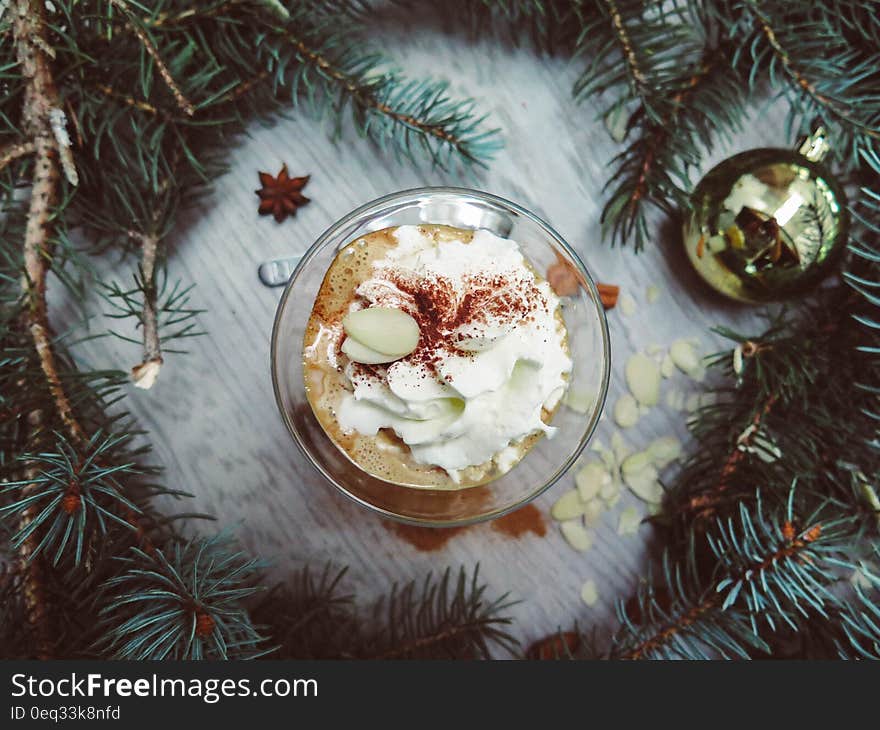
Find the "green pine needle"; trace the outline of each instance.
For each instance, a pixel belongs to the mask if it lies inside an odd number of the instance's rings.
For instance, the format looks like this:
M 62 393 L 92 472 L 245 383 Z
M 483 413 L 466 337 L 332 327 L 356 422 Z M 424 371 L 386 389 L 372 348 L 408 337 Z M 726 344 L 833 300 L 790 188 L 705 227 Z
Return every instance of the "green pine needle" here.
M 264 639 L 251 624 L 242 601 L 259 590 L 254 584 L 255 574 L 261 564 L 232 547 L 227 536 L 222 535 L 172 545 L 166 550 L 132 548 L 128 557 L 120 558 L 124 568 L 119 575 L 108 580 L 102 588 L 102 636 L 95 647 L 103 657 L 118 659 L 156 660 L 167 659 L 254 659 L 267 651 Z

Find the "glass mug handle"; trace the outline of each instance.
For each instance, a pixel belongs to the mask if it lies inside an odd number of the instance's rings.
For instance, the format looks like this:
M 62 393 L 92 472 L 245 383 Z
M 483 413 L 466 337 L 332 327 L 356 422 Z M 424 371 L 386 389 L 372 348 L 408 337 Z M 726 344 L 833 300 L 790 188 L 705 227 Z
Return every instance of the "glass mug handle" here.
M 302 257 L 300 255 L 290 257 L 275 259 L 264 262 L 258 267 L 258 275 L 262 284 L 268 287 L 276 287 L 285 285 Z

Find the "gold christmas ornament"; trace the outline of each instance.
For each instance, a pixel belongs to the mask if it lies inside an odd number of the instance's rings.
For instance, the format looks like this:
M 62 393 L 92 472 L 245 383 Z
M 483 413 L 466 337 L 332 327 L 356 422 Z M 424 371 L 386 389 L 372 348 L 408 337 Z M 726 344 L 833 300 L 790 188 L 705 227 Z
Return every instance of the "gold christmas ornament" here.
M 798 151 L 773 148 L 761 148 L 737 154 L 716 166 L 698 184 L 692 196 L 692 211 L 684 226 L 684 244 L 689 258 L 703 279 L 719 292 L 736 300 L 754 303 L 782 300 L 808 291 L 830 272 L 845 247 L 849 222 L 845 195 L 837 180 L 820 164 L 828 149 L 824 130 L 819 129 L 805 141 Z

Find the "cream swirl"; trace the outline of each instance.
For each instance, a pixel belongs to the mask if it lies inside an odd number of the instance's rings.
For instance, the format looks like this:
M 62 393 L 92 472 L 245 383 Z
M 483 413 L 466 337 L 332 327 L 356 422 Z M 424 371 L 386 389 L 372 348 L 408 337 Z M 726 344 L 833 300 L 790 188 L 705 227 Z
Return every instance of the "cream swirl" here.
M 373 276 L 359 285 L 352 309 L 374 306 L 397 307 L 413 315 L 420 327 L 419 345 L 413 353 L 388 365 L 367 366 L 349 361 L 343 370 L 352 390 L 340 402 L 336 419 L 343 430 L 373 436 L 382 428 L 391 428 L 409 447 L 416 462 L 441 467 L 456 481 L 459 470 L 472 466 L 493 464 L 500 473 L 508 470 L 521 456 L 514 447 L 525 438 L 539 432 L 551 437 L 555 429 L 541 418 L 555 408 L 565 389 L 571 366 L 564 327 L 558 314 L 559 300 L 547 282 L 536 277 L 516 243 L 485 230 L 475 232 L 471 241 L 437 240 L 416 226 L 400 226 L 395 233 L 398 244 L 374 264 Z

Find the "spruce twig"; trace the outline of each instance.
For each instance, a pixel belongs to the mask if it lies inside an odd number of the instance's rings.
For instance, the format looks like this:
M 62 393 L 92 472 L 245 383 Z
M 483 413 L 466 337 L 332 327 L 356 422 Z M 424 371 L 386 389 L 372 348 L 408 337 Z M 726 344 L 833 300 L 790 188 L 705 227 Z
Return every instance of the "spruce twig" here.
M 36 658 L 43 660 L 52 659 L 53 643 L 48 602 L 48 593 L 45 588 L 44 564 L 42 558 L 37 555 L 37 536 L 32 534 L 20 544 L 18 551 L 18 570 L 21 577 L 25 619 L 35 647 Z M 26 464 L 23 471 L 24 480 L 29 483 L 22 491 L 22 499 L 31 499 L 40 487 L 36 480 L 39 472 L 33 464 Z M 37 504 L 22 509 L 18 522 L 18 531 L 27 531 L 36 516 Z M 40 411 L 30 413 L 29 421 L 34 428 L 38 428 L 41 417 Z
M 490 138 L 495 136 L 497 129 L 478 136 L 472 134 L 471 124 L 479 124 L 483 119 L 477 119 L 468 124 L 469 109 L 465 112 L 453 112 L 441 121 L 432 120 L 426 113 L 433 108 L 442 109 L 449 104 L 444 98 L 445 84 L 438 84 L 420 89 L 414 84 L 407 89 L 422 103 L 416 105 L 417 109 L 401 108 L 395 101 L 395 95 L 389 93 L 388 84 L 392 77 L 381 80 L 366 81 L 361 73 L 350 73 L 298 34 L 295 29 L 278 30 L 279 35 L 292 45 L 301 61 L 306 65 L 315 68 L 319 74 L 352 98 L 361 111 L 374 112 L 404 130 L 405 137 L 412 133 L 423 140 L 433 140 L 441 146 L 456 153 L 464 163 L 483 164 L 474 147 L 477 142 L 482 142 L 487 154 L 491 154 L 496 145 Z M 431 157 L 432 163 L 442 168 L 446 166 L 440 152 L 426 142 L 422 144 Z M 369 123 L 362 125 L 365 131 L 370 129 Z
M 52 112 L 61 106 L 50 67 L 43 3 L 38 0 L 17 0 L 13 12 L 13 32 L 18 60 L 27 83 L 22 112 L 23 127 L 28 140 L 23 146 L 32 145 L 35 161 L 24 241 L 24 272 L 21 282 L 22 293 L 27 303 L 22 313 L 23 325 L 30 333 L 59 416 L 74 442 L 86 441 L 85 433 L 74 415 L 73 408 L 60 380 L 49 331 L 46 300 L 46 277 L 51 256 L 51 237 L 53 209 L 57 202 L 60 181 L 58 137 L 52 126 Z M 36 537 L 32 534 L 19 545 L 19 556 L 27 618 L 39 658 L 49 658 L 51 651 L 49 621 L 42 562 L 36 558 Z M 23 496 L 28 499 L 38 490 L 36 469 L 31 465 L 24 465 L 25 480 L 31 482 L 23 489 Z M 41 409 L 34 409 L 28 416 L 28 426 L 32 431 L 30 441 L 34 442 L 42 426 L 43 414 Z M 18 527 L 26 531 L 34 518 L 35 505 L 22 509 Z
M 25 273 L 22 279 L 22 292 L 27 302 L 23 317 L 25 326 L 30 332 L 60 418 L 74 441 L 83 442 L 87 440 L 84 430 L 76 419 L 70 401 L 60 380 L 53 350 L 46 305 L 46 277 L 51 257 L 51 238 L 52 222 L 59 192 L 60 176 L 57 141 L 51 125 L 51 111 L 61 107 L 45 49 L 48 45 L 42 4 L 37 0 L 17 0 L 14 18 L 14 34 L 19 62 L 28 81 L 22 113 L 25 133 L 34 146 L 35 161 L 23 248 Z
M 178 106 L 186 115 L 192 117 L 195 113 L 195 107 L 186 97 L 163 60 L 158 50 L 146 31 L 136 17 L 125 0 L 109 0 L 110 4 L 120 9 L 127 19 L 126 25 L 142 44 L 149 55 L 153 60 L 161 77 L 172 94 Z
M 770 18 L 765 14 L 754 0 L 748 0 L 748 6 L 750 11 L 756 19 L 765 38 L 794 84 L 831 115 L 848 127 L 856 129 L 861 133 L 871 138 L 880 140 L 880 128 L 867 124 L 849 112 L 845 105 L 827 95 L 820 92 L 817 88 L 795 64 L 773 28 Z
M 829 588 L 836 580 L 834 568 L 853 534 L 851 520 L 826 520 L 821 509 L 799 523 L 792 487 L 783 515 L 765 516 L 760 491 L 755 495 L 754 508 L 741 503 L 736 518 L 716 521 L 714 531 L 706 535 L 707 547 L 717 562 L 709 581 L 701 580 L 696 543 L 688 553 L 684 565 L 664 565 L 665 587 L 650 584 L 638 593 L 638 610 L 620 609 L 624 629 L 616 638 L 610 656 L 623 659 L 712 657 L 715 652 L 725 657 L 749 658 L 753 650 L 768 654 L 770 645 L 761 636 L 764 623 L 773 631 L 785 624 L 795 630 L 815 616 L 826 617 L 838 604 L 838 599 Z
M 713 54 L 709 59 L 701 62 L 699 67 L 672 98 L 671 110 L 660 123 L 647 121 L 643 142 L 640 149 L 640 160 L 636 166 L 637 172 L 624 208 L 615 213 L 613 208 L 608 207 L 603 211 L 602 222 L 607 223 L 609 217 L 620 216 L 621 221 L 632 221 L 620 229 L 624 238 L 634 229 L 637 233 L 636 248 L 640 248 L 638 232 L 642 227 L 636 223 L 640 217 L 640 208 L 646 201 L 653 199 L 662 206 L 666 196 L 674 197 L 675 193 L 651 182 L 657 163 L 657 152 L 669 143 L 671 135 L 681 132 L 678 122 L 689 96 L 696 92 L 699 86 L 711 79 L 712 72 L 721 63 L 719 54 Z M 647 117 L 647 113 L 642 106 L 641 112 Z
M 143 332 L 143 357 L 141 363 L 133 367 L 131 373 L 135 386 L 142 389 L 150 389 L 155 382 L 163 363 L 159 334 L 155 272 L 158 238 L 155 234 L 143 234 L 130 230 L 129 235 L 140 243 L 142 251 L 141 266 L 142 288 L 144 293 L 142 312 L 140 316 Z
M 0 172 L 12 162 L 23 157 L 33 154 L 36 148 L 35 144 L 30 141 L 14 144 L 10 144 L 0 149 Z
M 614 34 L 627 68 L 631 83 L 633 94 L 644 99 L 652 91 L 646 74 L 643 70 L 621 13 L 614 0 L 602 0 L 608 9 Z
M 740 433 L 736 440 L 735 446 L 721 466 L 719 478 L 715 485 L 690 498 L 685 502 L 684 507 L 694 513 L 693 518 L 699 520 L 703 520 L 711 516 L 723 493 L 729 489 L 730 482 L 738 467 L 759 430 L 763 419 L 770 411 L 778 399 L 777 395 L 773 393 L 755 413 L 746 429 Z

